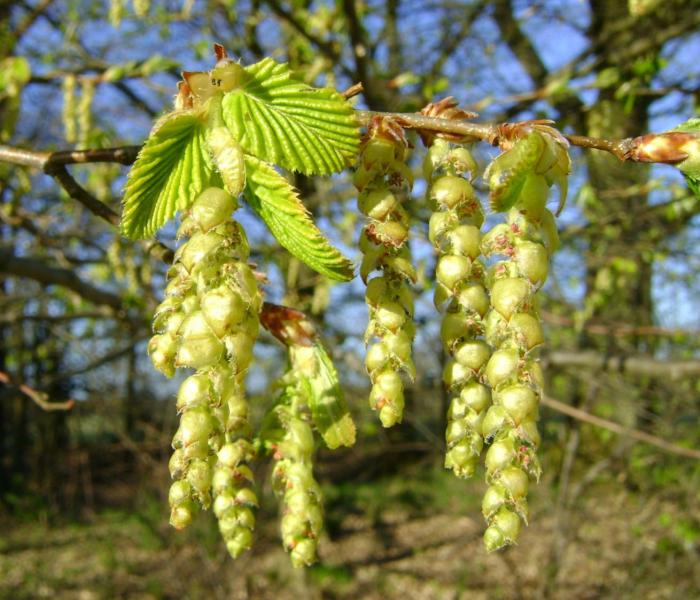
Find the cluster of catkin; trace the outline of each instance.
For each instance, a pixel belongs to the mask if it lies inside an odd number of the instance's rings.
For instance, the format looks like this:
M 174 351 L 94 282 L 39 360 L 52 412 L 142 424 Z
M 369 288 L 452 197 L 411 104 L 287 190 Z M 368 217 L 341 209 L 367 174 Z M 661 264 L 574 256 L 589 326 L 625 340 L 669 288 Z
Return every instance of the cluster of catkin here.
M 527 495 L 530 479 L 539 479 L 540 467 L 536 452 L 540 439 L 536 423 L 543 385 L 542 371 L 533 351 L 544 342 L 535 296 L 547 278 L 550 255 L 558 245 L 553 215 L 546 207 L 550 186 L 557 182 L 565 197 L 569 162 L 565 140 L 548 127 L 537 124 L 515 132 L 505 151 L 492 162 L 483 177 L 489 185 L 491 209 L 507 212 L 506 222 L 496 226 L 482 236 L 483 210 L 470 181 L 476 176 L 477 165 L 466 147 L 438 138 L 428 137 L 429 147 L 423 167 L 430 209 L 429 238 L 438 254 L 435 278 L 434 303 L 443 314 L 440 336 L 448 358 L 442 378 L 451 398 L 447 417 L 445 466 L 464 479 L 474 474 L 485 446 L 486 491 L 481 508 L 488 524 L 483 538 L 489 552 L 515 542 L 528 515 Z M 397 197 L 395 186 L 411 180 L 397 163 L 406 158 L 401 136 L 385 126 L 370 128 L 354 179 L 360 192 L 359 207 L 369 217 L 359 245 L 364 253 L 363 277 L 377 267 L 383 274 L 369 281 L 367 291 L 370 319 L 367 338 L 378 340 L 367 349 L 366 364 L 373 386 L 369 399 L 373 408 L 378 408 L 385 427 L 399 420 L 403 399 L 403 384 L 398 371 L 414 374 L 409 345 L 413 335 L 409 282 L 412 274 L 404 244 L 408 237 L 406 212 Z M 432 108 L 443 112 L 459 111 L 451 101 Z
M 408 247 L 409 229 L 409 215 L 404 205 L 412 185 L 412 175 L 405 162 L 408 154 L 408 143 L 401 128 L 389 119 L 376 119 L 370 125 L 361 150 L 358 167 L 354 175 L 354 183 L 359 192 L 358 208 L 368 219 L 362 231 L 359 244 L 363 257 L 360 270 L 363 281 L 367 281 L 366 300 L 369 311 L 369 321 L 365 334 L 367 345 L 366 366 L 372 385 L 369 399 L 371 408 L 377 411 L 383 427 L 390 427 L 402 421 L 404 406 L 404 383 L 399 373 L 404 372 L 412 380 L 415 376 L 415 368 L 412 358 L 412 343 L 415 335 L 413 295 L 410 286 L 416 276 Z M 380 274 L 367 279 L 375 271 Z
M 230 217 L 237 206 L 237 200 L 221 188 L 209 188 L 198 197 L 182 220 L 179 235 L 190 238 L 178 248 L 169 276 L 165 299 L 158 308 L 154 320 L 155 334 L 149 344 L 149 352 L 155 367 L 170 377 L 179 366 L 197 370 L 181 384 L 177 400 L 180 424 L 173 440 L 174 451 L 168 467 L 174 480 L 170 490 L 171 524 L 178 529 L 188 526 L 197 508 L 213 508 L 229 553 L 234 557 L 250 547 L 255 520 L 253 511 L 258 502 L 253 487 L 253 474 L 247 463 L 254 456 L 243 380 L 252 360 L 253 346 L 259 330 L 259 315 L 262 299 L 255 277 L 247 263 L 249 249 L 244 230 Z
M 471 184 L 464 175 L 474 174 L 474 161 L 466 148 L 452 145 L 438 138 L 431 146 L 424 162 L 424 175 L 428 184 L 428 199 L 433 211 L 429 225 L 429 238 L 438 253 L 434 301 L 437 308 L 445 310 L 441 326 L 441 340 L 450 358 L 444 369 L 443 382 L 452 396 L 447 417 L 445 466 L 461 477 L 469 477 L 474 474 L 483 446 L 481 427 L 485 412 L 491 402 L 490 390 L 482 381 L 482 374 L 492 351 L 484 339 L 484 318 L 489 308 L 489 300 L 485 285 L 485 269 L 480 258 L 481 225 L 484 219 L 482 208 Z

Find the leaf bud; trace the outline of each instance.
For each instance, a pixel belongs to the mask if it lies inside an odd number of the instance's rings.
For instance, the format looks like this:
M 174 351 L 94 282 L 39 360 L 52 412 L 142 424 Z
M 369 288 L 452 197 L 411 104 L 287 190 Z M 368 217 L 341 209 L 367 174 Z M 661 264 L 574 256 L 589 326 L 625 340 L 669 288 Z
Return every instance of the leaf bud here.
M 497 393 L 494 397 L 494 402 L 504 408 L 512 420 L 517 424 L 534 417 L 537 412 L 538 399 L 536 394 L 530 387 L 520 384 L 516 384 L 506 388 Z
M 210 382 L 206 375 L 197 373 L 186 378 L 181 385 L 179 389 L 176 404 L 178 412 L 197 407 L 208 407 L 210 403 Z
M 212 365 L 218 361 L 223 351 L 223 345 L 214 334 L 201 311 L 195 311 L 187 315 L 181 326 L 179 333 L 180 342 L 175 365 L 191 367 L 197 369 Z
M 236 199 L 221 188 L 211 187 L 206 189 L 200 194 L 191 207 L 190 212 L 192 218 L 203 232 L 207 232 L 211 229 L 227 221 L 233 212 L 239 207 Z
M 441 238 L 458 225 L 458 220 L 457 216 L 449 212 L 432 212 L 429 222 L 429 240 L 435 247 L 439 246 L 441 242 Z
M 249 367 L 252 361 L 253 356 L 254 336 L 243 332 L 239 332 L 231 335 L 227 335 L 224 340 L 229 359 L 235 368 L 235 373 L 240 373 L 246 371 Z
M 371 345 L 366 352 L 365 365 L 368 373 L 371 375 L 374 371 L 382 369 L 387 365 L 390 357 L 389 351 L 385 343 L 379 342 Z
M 506 490 L 510 497 L 516 500 L 523 498 L 527 495 L 529 484 L 529 479 L 526 473 L 521 469 L 515 466 L 510 466 L 501 471 L 497 478 L 501 486 Z
M 211 500 L 210 492 L 212 476 L 211 467 L 207 460 L 195 459 L 190 462 L 187 469 L 186 479 L 192 487 L 192 491 L 203 506 L 207 507 Z
M 480 448 L 475 448 L 466 440 L 455 445 L 446 452 L 444 464 L 445 468 L 452 469 L 457 477 L 466 478 L 472 477 L 476 469 L 477 460 Z
M 541 244 L 527 240 L 522 240 L 515 245 L 516 251 L 515 257 L 520 275 L 528 279 L 533 285 L 538 287 L 543 284 L 547 277 L 549 268 L 549 258 L 546 249 Z
M 538 318 L 529 313 L 520 312 L 513 315 L 510 320 L 509 325 L 509 329 L 515 333 L 518 344 L 524 346 L 524 349 L 528 351 L 544 343 L 544 335 Z
M 179 480 L 172 483 L 169 490 L 168 500 L 171 507 L 183 504 L 191 500 L 191 495 L 192 491 L 190 483 L 184 480 Z
M 448 175 L 439 178 L 433 182 L 430 188 L 430 199 L 435 202 L 437 206 L 449 209 L 453 209 L 476 200 L 474 190 L 470 183 L 461 177 Z
M 526 305 L 531 296 L 531 286 L 529 282 L 522 278 L 507 278 L 498 280 L 493 285 L 491 295 L 491 301 L 493 306 L 505 319 L 509 320 L 512 314 Z
M 498 389 L 502 384 L 513 383 L 518 380 L 518 369 L 520 362 L 520 356 L 517 350 L 511 349 L 499 349 L 492 354 L 486 367 L 485 374 L 489 384 L 494 389 Z
M 411 362 L 411 357 L 412 341 L 405 331 L 399 330 L 394 334 L 388 334 L 383 338 L 387 351 L 396 358 L 401 365 Z
M 152 363 L 156 369 L 168 377 L 173 377 L 175 370 L 175 357 L 177 349 L 177 342 L 173 335 L 169 333 L 154 335 L 149 341 L 148 350 Z
M 169 471 L 172 479 L 180 479 L 183 475 L 187 467 L 187 463 L 185 459 L 184 452 L 180 449 L 176 449 L 171 456 L 168 465 Z
M 296 569 L 304 566 L 308 566 L 312 564 L 316 561 L 316 542 L 311 539 L 302 539 L 293 547 L 290 553 L 290 557 L 292 564 Z
M 468 257 L 474 260 L 481 254 L 480 247 L 481 234 L 479 228 L 473 225 L 464 224 L 457 227 L 448 233 L 447 236 L 451 250 L 455 254 Z
M 182 263 L 189 273 L 192 273 L 194 268 L 202 262 L 206 256 L 222 245 L 225 241 L 223 237 L 214 231 L 210 231 L 206 233 L 195 233 L 188 241 L 178 248 L 175 254 L 175 259 Z
M 455 360 L 462 365 L 471 369 L 477 374 L 487 362 L 491 354 L 490 346 L 485 342 L 481 340 L 473 340 L 471 341 L 466 341 L 456 347 L 454 354 Z
M 181 416 L 179 429 L 183 447 L 186 447 L 196 443 L 205 443 L 213 428 L 213 421 L 207 408 L 194 408 L 184 412 Z
M 239 528 L 236 533 L 234 538 L 226 543 L 227 550 L 234 559 L 252 546 L 252 530 L 245 528 Z
M 236 491 L 234 501 L 237 506 L 258 507 L 258 501 L 257 497 L 255 493 L 251 488 L 247 487 L 242 487 Z
M 500 485 L 491 485 L 486 491 L 482 500 L 482 514 L 488 521 L 492 518 L 494 514 L 498 512 L 502 506 L 506 505 L 508 501 L 508 497 L 504 488 Z
M 536 422 L 533 420 L 527 420 L 520 423 L 518 430 L 519 437 L 536 448 L 541 444 L 541 437 Z
M 385 221 L 400 204 L 399 199 L 389 190 L 385 188 L 362 192 L 358 199 L 358 208 L 364 214 L 379 221 Z
M 502 254 L 513 245 L 513 233 L 510 226 L 505 223 L 499 223 L 482 236 L 481 245 L 482 252 L 485 256 L 489 256 L 493 254 Z
M 468 278 L 471 271 L 472 261 L 465 256 L 453 255 L 448 254 L 441 256 L 438 262 L 436 270 L 436 280 L 442 284 L 450 290 L 454 289 L 457 284 Z
M 169 522 L 172 527 L 178 530 L 182 530 L 191 524 L 193 516 L 192 505 L 191 501 L 186 503 L 172 507 Z
M 441 327 L 441 339 L 446 348 L 451 348 L 457 340 L 470 334 L 472 325 L 468 316 L 461 313 L 448 313 L 443 316 Z
M 207 322 L 218 337 L 222 337 L 243 320 L 246 317 L 247 307 L 240 295 L 226 285 L 222 285 L 205 293 L 200 300 L 201 309 Z
M 502 438 L 493 442 L 486 455 L 485 462 L 487 470 L 490 474 L 496 473 L 510 465 L 514 462 L 517 456 L 516 450 L 513 441 L 508 438 Z
M 469 284 L 459 286 L 458 290 L 456 294 L 456 299 L 462 309 L 476 313 L 482 317 L 487 313 L 490 304 L 488 295 L 482 284 L 476 283 L 467 283 Z
M 521 189 L 518 200 L 516 205 L 518 209 L 530 219 L 535 221 L 539 221 L 545 209 L 549 193 L 549 186 L 545 177 L 541 175 L 530 174 L 526 179 Z
M 498 528 L 502 534 L 506 544 L 511 544 L 515 542 L 519 536 L 521 525 L 521 520 L 518 515 L 510 510 L 506 507 L 502 507 L 494 516 L 492 520 L 492 526 Z
M 452 360 L 445 365 L 443 372 L 443 382 L 448 389 L 452 389 L 469 381 L 475 377 L 474 371 L 456 361 Z
M 485 410 L 491 404 L 491 393 L 488 387 L 477 382 L 473 382 L 466 385 L 460 392 L 459 400 L 467 407 L 479 413 Z
M 484 438 L 488 440 L 492 439 L 503 431 L 512 427 L 512 424 L 504 407 L 496 405 L 491 405 L 485 415 L 482 425 L 481 431 Z
M 407 316 L 403 307 L 399 304 L 392 301 L 379 303 L 375 311 L 373 317 L 380 326 L 393 332 L 397 331 L 405 323 Z

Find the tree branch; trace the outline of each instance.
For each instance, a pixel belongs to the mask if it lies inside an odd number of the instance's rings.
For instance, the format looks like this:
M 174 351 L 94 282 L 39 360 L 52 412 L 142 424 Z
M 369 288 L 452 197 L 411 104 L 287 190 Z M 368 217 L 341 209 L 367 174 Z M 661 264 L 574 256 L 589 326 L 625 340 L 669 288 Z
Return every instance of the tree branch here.
M 654 446 L 670 453 L 698 460 L 700 460 L 700 450 L 680 446 L 658 437 L 639 430 L 628 428 L 609 420 L 602 418 L 566 404 L 560 401 L 545 395 L 542 399 L 542 404 L 556 411 L 569 416 L 573 418 L 608 430 Z
M 49 267 L 41 260 L 34 258 L 19 257 L 12 254 L 10 250 L 0 248 L 0 271 L 21 277 L 26 277 L 47 285 L 58 285 L 72 290 L 82 297 L 98 305 L 106 305 L 118 311 L 123 309 L 122 300 L 119 296 L 86 283 L 71 270 L 57 267 Z
M 553 351 L 546 353 L 543 357 L 543 362 L 549 366 L 592 369 L 598 371 L 616 372 L 622 374 L 643 375 L 674 380 L 700 375 L 700 360 L 670 360 L 666 361 L 640 355 L 634 356 L 622 356 L 606 355 L 593 351 Z
M 48 395 L 44 392 L 39 391 L 21 382 L 16 381 L 6 372 L 0 370 L 0 382 L 10 387 L 14 387 L 40 407 L 43 411 L 63 411 L 72 409 L 75 404 L 73 399 L 61 402 L 52 402 L 48 400 Z

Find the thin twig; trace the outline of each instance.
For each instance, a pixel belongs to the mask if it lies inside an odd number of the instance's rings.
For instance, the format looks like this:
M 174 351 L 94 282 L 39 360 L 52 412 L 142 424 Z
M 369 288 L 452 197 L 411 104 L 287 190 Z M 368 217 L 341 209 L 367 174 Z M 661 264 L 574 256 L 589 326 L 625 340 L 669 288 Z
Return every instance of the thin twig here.
M 670 453 L 686 457 L 700 460 L 700 450 L 680 446 L 656 436 L 647 433 L 639 430 L 629 428 L 609 420 L 602 418 L 566 404 L 549 396 L 542 397 L 542 404 L 556 411 L 592 425 L 603 428 L 618 434 L 623 435 L 641 442 L 649 444 Z
M 52 402 L 48 400 L 48 395 L 44 392 L 39 391 L 21 382 L 16 381 L 6 372 L 0 370 L 0 382 L 8 386 L 16 388 L 24 395 L 30 399 L 44 411 L 66 411 L 72 409 L 75 404 L 73 399 L 61 402 Z

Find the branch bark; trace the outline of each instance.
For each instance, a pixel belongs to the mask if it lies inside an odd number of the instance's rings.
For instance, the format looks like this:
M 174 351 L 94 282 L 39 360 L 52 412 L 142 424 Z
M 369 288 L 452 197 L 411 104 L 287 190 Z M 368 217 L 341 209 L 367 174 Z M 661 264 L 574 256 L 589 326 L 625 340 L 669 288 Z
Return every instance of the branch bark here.
M 622 374 L 643 375 L 654 377 L 660 377 L 672 380 L 700 376 L 700 360 L 670 360 L 666 361 L 639 355 L 635 356 L 605 355 L 595 351 L 553 351 L 543 355 L 543 363 L 549 366 L 569 368 L 582 368 L 600 371 L 615 372 Z
M 670 453 L 698 460 L 700 460 L 700 450 L 680 446 L 658 437 L 639 430 L 628 428 L 609 420 L 596 416 L 577 408 L 568 405 L 560 401 L 545 395 L 542 399 L 542 404 L 556 411 L 576 419 L 608 430 L 654 446 Z
M 21 277 L 26 277 L 47 285 L 58 285 L 70 289 L 89 301 L 99 305 L 106 305 L 118 311 L 123 310 L 121 298 L 112 293 L 89 284 L 76 275 L 74 271 L 68 269 L 48 266 L 41 259 L 15 256 L 10 250 L 2 249 L 0 253 L 0 273 L 4 272 Z

